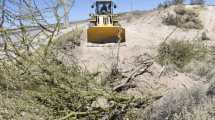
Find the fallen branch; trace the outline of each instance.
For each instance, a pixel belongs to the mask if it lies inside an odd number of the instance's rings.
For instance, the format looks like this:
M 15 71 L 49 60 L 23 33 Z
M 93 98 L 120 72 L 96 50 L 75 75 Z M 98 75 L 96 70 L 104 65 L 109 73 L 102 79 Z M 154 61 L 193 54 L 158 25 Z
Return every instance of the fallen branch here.
M 75 119 L 79 118 L 83 118 L 89 115 L 93 115 L 100 114 L 102 112 L 109 113 L 110 115 L 110 112 L 114 113 L 116 112 L 121 115 L 126 113 L 126 110 L 127 112 L 129 108 L 142 108 L 140 107 L 144 108 L 151 104 L 155 101 L 158 100 L 164 96 L 161 95 L 154 95 L 154 96 L 143 98 L 127 97 L 120 97 L 118 96 L 114 97 L 112 96 L 108 98 L 111 100 L 112 100 L 116 101 L 122 104 L 117 104 L 119 105 L 123 105 L 119 108 L 121 108 L 121 110 L 116 110 L 115 108 L 101 109 L 99 111 L 85 112 L 72 112 L 67 115 L 66 116 L 59 119 L 57 120 L 66 120 L 70 118 L 74 118 Z M 106 118 L 105 116 L 102 118 Z M 110 117 L 109 115 L 108 117 Z
M 161 78 L 161 77 L 165 71 L 166 70 L 166 66 L 163 66 L 159 75 L 159 78 Z
M 174 29 L 165 37 L 164 42 L 165 42 L 177 31 L 178 27 L 177 27 Z
M 150 73 L 148 70 L 150 66 L 151 68 L 151 65 L 154 63 L 152 62 L 144 62 L 144 63 L 135 69 L 123 83 L 113 88 L 113 90 L 118 92 L 122 90 L 124 88 L 129 88 L 127 87 L 131 85 L 129 84 L 131 80 L 132 80 L 138 76 L 143 74 L 147 72 Z

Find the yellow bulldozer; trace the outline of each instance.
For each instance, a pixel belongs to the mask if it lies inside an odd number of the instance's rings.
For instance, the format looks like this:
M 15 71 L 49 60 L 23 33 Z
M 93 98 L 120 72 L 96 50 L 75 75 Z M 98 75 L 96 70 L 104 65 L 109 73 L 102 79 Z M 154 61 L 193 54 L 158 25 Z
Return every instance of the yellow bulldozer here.
M 118 20 L 117 19 L 117 15 L 112 11 L 116 8 L 116 4 L 111 0 L 96 0 L 96 2 L 91 6 L 93 10 L 94 8 L 96 13 L 90 14 L 91 18 L 89 21 L 89 27 L 87 31 L 87 39 L 89 43 L 96 43 L 100 44 L 109 43 L 120 43 L 125 42 L 125 29 L 121 27 Z

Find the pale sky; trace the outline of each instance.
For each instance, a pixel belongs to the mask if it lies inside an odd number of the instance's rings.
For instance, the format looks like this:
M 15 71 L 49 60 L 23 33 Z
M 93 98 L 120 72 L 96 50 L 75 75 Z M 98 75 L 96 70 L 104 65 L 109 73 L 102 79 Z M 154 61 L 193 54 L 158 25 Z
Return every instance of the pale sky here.
M 120 12 L 131 11 L 132 9 L 132 1 L 133 1 L 133 9 L 136 10 L 149 10 L 154 8 L 158 6 L 158 4 L 166 0 L 113 0 L 117 4 L 118 8 L 117 7 L 116 12 Z M 72 21 L 83 20 L 88 18 L 90 12 L 93 12 L 90 6 L 96 0 L 76 0 L 76 2 L 74 6 L 71 11 L 70 16 L 70 20 Z M 215 0 L 207 0 L 207 4 L 214 4 L 215 6 Z M 189 0 L 186 0 L 187 3 L 189 3 Z

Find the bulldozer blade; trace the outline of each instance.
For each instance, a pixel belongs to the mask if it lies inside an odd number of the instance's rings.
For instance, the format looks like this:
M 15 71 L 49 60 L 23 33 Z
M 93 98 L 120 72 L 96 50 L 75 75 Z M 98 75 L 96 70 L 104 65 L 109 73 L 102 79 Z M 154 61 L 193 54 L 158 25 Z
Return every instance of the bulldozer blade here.
M 113 27 L 92 27 L 87 30 L 87 38 L 89 43 L 99 43 L 97 44 L 112 43 L 125 42 L 125 29 L 121 27 L 111 26 Z

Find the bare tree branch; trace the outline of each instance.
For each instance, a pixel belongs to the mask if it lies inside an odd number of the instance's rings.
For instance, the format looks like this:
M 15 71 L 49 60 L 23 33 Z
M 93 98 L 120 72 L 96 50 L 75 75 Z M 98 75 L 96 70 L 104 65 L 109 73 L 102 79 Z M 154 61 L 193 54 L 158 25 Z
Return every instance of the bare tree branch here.
M 0 29 L 4 27 L 3 26 L 5 19 L 5 0 L 2 0 L 0 4 L 1 4 L 0 7 L 1 18 L 0 21 Z
M 63 7 L 64 13 L 64 23 L 65 27 L 68 27 L 69 25 L 69 15 L 70 11 L 73 6 L 75 2 L 75 0 L 59 0 L 60 5 Z

